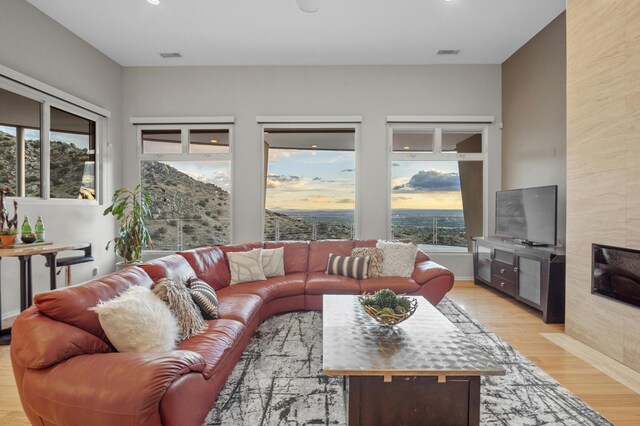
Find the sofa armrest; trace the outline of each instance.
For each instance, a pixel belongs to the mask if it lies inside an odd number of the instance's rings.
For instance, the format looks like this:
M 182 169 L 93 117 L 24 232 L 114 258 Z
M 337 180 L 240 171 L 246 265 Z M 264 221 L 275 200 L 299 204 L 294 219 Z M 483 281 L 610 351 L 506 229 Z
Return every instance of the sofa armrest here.
M 28 369 L 23 376 L 21 395 L 30 395 L 27 402 L 32 410 L 51 424 L 81 425 L 91 418 L 91 425 L 126 424 L 146 425 L 151 424 L 160 424 L 159 403 L 168 387 L 181 376 L 191 373 L 201 373 L 205 366 L 205 360 L 199 354 L 189 351 L 177 350 L 163 353 L 108 353 L 76 356 L 47 369 L 34 370 Z
M 429 260 L 427 261 L 423 261 L 416 263 L 414 270 L 412 274 L 412 278 L 419 284 L 422 285 L 435 278 L 443 276 L 450 276 L 452 281 L 454 280 L 454 276 L 452 272 L 443 266 L 435 262 Z

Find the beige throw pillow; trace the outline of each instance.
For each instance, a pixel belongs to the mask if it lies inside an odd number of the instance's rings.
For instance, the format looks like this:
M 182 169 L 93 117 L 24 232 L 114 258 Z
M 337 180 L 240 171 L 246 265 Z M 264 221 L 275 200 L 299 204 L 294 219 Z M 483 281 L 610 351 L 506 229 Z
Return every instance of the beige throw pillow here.
M 266 278 L 262 268 L 262 249 L 254 249 L 254 250 L 243 252 L 228 252 L 227 254 L 231 275 L 231 285 L 255 281 L 266 280 Z
M 382 272 L 383 276 L 387 276 L 410 277 L 413 272 L 415 264 L 415 260 L 418 249 L 416 245 L 411 243 L 405 243 L 382 241 L 378 241 L 376 247 L 382 250 L 383 256 L 383 263 Z
M 183 340 L 202 333 L 207 329 L 207 325 L 198 307 L 193 300 L 188 288 L 182 283 L 166 278 L 162 278 L 155 283 L 152 287 L 152 291 L 168 306 L 178 322 L 178 326 L 179 340 Z
M 383 256 L 382 250 L 378 248 L 370 247 L 357 247 L 352 250 L 352 256 L 360 257 L 364 257 L 369 256 L 368 275 L 369 278 L 374 278 L 382 276 Z
M 254 249 L 257 250 L 262 250 L 262 267 L 265 277 L 276 277 L 285 275 L 284 264 L 284 247 L 272 249 Z

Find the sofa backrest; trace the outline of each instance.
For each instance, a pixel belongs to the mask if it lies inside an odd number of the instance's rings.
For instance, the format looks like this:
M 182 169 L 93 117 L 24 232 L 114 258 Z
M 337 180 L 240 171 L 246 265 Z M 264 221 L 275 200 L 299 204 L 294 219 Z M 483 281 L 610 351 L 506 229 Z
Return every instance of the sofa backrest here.
M 135 265 L 118 272 L 112 273 L 100 278 L 81 285 L 64 288 L 38 294 L 34 298 L 34 303 L 42 314 L 52 319 L 74 326 L 99 337 L 107 343 L 108 340 L 99 322 L 97 314 L 88 309 L 95 306 L 101 301 L 112 299 L 133 285 L 140 285 L 150 288 L 153 282 L 146 272 Z
M 216 290 L 219 290 L 229 285 L 230 281 L 230 273 L 226 258 L 224 253 L 220 247 L 205 247 L 177 253 L 186 259 L 199 279 L 203 280 Z
M 327 268 L 329 254 L 334 254 L 344 256 L 350 256 L 354 245 L 354 240 L 318 240 L 309 242 L 309 261 L 308 272 L 324 272 Z
M 285 274 L 300 273 L 305 273 L 308 271 L 309 255 L 309 242 L 305 241 L 282 241 L 278 242 L 264 242 L 264 249 L 271 249 L 283 247 L 284 249 L 284 264 Z
M 154 283 L 163 278 L 167 278 L 175 280 L 179 282 L 186 282 L 189 278 L 196 277 L 196 273 L 187 260 L 182 256 L 178 254 L 173 254 L 154 259 L 139 265 L 139 267 L 145 271 Z

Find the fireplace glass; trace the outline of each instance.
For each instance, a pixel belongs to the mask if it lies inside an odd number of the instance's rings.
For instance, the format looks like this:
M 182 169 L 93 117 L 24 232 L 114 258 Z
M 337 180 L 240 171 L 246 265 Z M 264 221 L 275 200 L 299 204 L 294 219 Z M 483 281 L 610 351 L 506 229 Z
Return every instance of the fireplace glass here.
M 639 307 L 640 307 L 640 250 L 636 250 L 602 245 L 593 244 L 592 270 L 592 293 L 604 296 Z

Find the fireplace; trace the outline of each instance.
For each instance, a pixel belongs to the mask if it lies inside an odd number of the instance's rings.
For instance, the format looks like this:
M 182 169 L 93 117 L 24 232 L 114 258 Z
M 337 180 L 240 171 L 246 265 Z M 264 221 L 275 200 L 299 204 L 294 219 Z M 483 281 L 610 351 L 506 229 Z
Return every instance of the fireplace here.
M 635 250 L 624 248 L 593 244 L 592 253 L 592 294 L 597 294 L 638 307 L 640 307 L 640 250 Z

